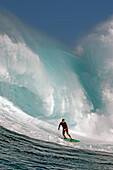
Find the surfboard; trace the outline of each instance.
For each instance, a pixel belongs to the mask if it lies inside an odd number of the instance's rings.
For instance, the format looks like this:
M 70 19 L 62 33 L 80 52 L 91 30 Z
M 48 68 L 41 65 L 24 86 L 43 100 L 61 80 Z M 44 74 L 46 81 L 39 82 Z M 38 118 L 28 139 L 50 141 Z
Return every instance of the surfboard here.
M 67 140 L 67 141 L 76 143 L 77 142 L 81 142 L 79 140 L 73 139 L 72 142 L 70 138 L 66 138 L 65 140 Z

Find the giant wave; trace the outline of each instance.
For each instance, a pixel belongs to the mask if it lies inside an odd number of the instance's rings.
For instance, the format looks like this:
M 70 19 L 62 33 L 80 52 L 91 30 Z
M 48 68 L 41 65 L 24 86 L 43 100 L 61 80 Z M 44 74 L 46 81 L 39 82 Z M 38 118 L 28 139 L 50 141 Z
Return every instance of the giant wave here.
M 76 48 L 75 55 L 71 53 L 62 45 L 52 39 L 33 29 L 26 26 L 18 19 L 11 14 L 2 12 L 0 15 L 0 124 L 6 128 L 31 137 L 63 144 L 67 144 L 58 137 L 57 127 L 61 118 L 65 118 L 69 125 L 70 131 L 74 137 L 78 137 L 87 143 L 83 144 L 81 144 L 80 147 L 91 147 L 91 145 L 85 141 L 96 139 L 100 141 L 104 139 L 105 143 L 111 143 L 113 138 L 113 117 L 112 113 L 113 101 L 113 78 L 112 74 L 113 64 L 113 50 L 112 46 L 113 32 L 113 23 L 112 19 L 98 26 L 93 33 L 89 34 Z M 113 150 L 111 144 L 108 150 Z M 79 146 L 79 144 L 75 146 L 79 147 Z

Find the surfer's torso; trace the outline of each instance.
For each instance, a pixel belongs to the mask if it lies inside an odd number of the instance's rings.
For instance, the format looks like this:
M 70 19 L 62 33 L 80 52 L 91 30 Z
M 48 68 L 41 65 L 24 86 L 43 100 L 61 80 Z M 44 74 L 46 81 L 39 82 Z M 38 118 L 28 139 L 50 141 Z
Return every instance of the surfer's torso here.
M 59 125 L 59 128 L 62 124 L 63 129 L 67 129 L 68 127 L 66 122 L 62 123 L 62 121 Z

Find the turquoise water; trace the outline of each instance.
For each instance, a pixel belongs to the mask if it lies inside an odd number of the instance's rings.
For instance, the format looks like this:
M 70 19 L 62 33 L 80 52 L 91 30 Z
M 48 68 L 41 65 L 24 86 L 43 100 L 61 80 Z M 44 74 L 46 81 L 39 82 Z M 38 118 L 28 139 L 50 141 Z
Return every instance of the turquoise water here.
M 47 169 L 77 169 L 90 169 L 91 165 L 93 169 L 111 169 L 112 165 L 113 141 L 113 116 L 112 112 L 113 106 L 113 77 L 112 72 L 113 68 L 112 31 L 112 19 L 98 26 L 93 33 L 91 33 L 79 43 L 74 50 L 70 52 L 67 48 L 49 37 L 25 25 L 15 17 L 9 13 L 5 12 L 1 12 L 0 15 L 0 108 L 1 142 L 0 140 L 1 153 L 0 160 L 2 169 Z M 58 125 L 62 118 L 65 118 L 69 127 L 69 131 L 73 138 L 80 140 L 80 143 L 70 143 L 63 140 L 61 133 L 57 129 Z

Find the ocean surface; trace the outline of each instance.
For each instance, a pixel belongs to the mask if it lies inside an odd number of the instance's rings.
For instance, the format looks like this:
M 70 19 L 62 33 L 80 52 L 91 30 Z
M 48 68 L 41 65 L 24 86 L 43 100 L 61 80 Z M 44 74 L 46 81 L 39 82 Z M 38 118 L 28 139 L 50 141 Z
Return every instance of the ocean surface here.
M 39 140 L 37 140 L 21 135 L 15 133 L 0 127 L 0 169 L 30 169 L 35 169 L 39 170 L 44 169 L 59 169 L 63 170 L 74 169 L 82 170 L 83 169 L 96 169 L 94 170 L 100 169 L 104 170 L 113 169 L 113 155 L 112 153 L 104 152 L 94 151 L 79 149 L 75 149 L 71 147 L 55 144 L 50 142 L 46 142 Z
M 95 27 L 94 30 L 87 35 L 80 41 L 76 43 L 76 47 L 72 50 L 53 39 L 24 24 L 17 18 L 3 9 L 2 9 L 0 11 L 0 169 L 53 169 L 85 169 L 96 170 L 100 169 L 105 170 L 113 169 L 113 17 Z M 73 138 L 80 140 L 78 143 L 73 143 L 66 141 L 62 138 L 62 129 L 58 132 L 58 126 L 62 118 L 65 118 L 69 128 L 69 132 Z

